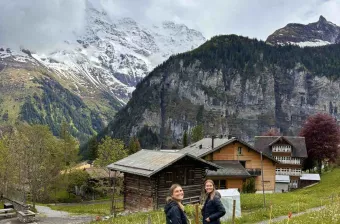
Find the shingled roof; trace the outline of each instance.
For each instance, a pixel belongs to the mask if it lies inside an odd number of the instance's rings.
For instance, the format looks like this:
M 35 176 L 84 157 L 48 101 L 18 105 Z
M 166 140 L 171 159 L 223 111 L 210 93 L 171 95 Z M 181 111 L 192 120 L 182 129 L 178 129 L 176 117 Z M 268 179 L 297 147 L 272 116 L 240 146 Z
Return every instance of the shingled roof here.
M 305 138 L 303 137 L 289 136 L 256 136 L 255 139 L 255 143 L 254 147 L 258 150 L 269 155 L 272 155 L 272 152 L 270 146 L 280 140 L 284 140 L 285 141 L 292 146 L 292 157 L 308 158 L 307 153 L 305 142 Z
M 212 138 L 204 138 L 186 147 L 179 151 L 179 152 L 184 153 L 188 153 L 194 156 L 198 157 L 202 157 L 205 155 L 209 154 L 212 150 Z M 214 138 L 214 149 L 215 149 L 223 145 L 225 145 L 232 141 L 234 139 L 220 138 Z
M 246 146 L 250 149 L 260 154 L 261 152 L 251 145 L 239 139 L 235 138 L 228 139 L 224 138 L 215 138 L 214 141 L 214 147 L 212 150 L 212 138 L 205 138 L 193 144 L 188 146 L 179 151 L 181 153 L 187 153 L 192 155 L 196 157 L 200 157 L 201 158 L 222 148 L 234 142 L 238 142 Z M 277 163 L 280 163 L 272 157 L 271 154 L 266 154 L 268 153 L 263 152 L 263 156 Z
M 224 168 L 219 169 L 216 171 L 208 171 L 207 176 L 210 177 L 249 177 L 251 176 L 247 171 L 242 165 L 239 161 L 214 161 L 212 162 L 222 167 Z
M 120 171 L 124 173 L 129 173 L 138 175 L 143 176 L 150 177 L 160 171 L 176 162 L 185 157 L 189 157 L 194 160 L 196 160 L 202 164 L 206 168 L 215 170 L 221 167 L 217 165 L 212 163 L 188 154 L 179 153 L 175 152 L 168 152 L 152 150 L 148 150 L 142 149 L 136 153 L 129 156 L 123 159 L 111 164 L 107 166 L 110 170 Z

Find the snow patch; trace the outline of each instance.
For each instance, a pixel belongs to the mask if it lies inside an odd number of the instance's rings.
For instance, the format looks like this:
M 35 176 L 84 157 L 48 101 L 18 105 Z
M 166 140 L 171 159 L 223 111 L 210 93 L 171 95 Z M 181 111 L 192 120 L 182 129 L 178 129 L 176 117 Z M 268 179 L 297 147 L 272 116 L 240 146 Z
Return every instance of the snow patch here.
M 301 47 L 315 47 L 328 45 L 333 43 L 327 41 L 321 40 L 315 40 L 313 41 L 297 42 L 287 42 L 290 44 L 297 45 Z

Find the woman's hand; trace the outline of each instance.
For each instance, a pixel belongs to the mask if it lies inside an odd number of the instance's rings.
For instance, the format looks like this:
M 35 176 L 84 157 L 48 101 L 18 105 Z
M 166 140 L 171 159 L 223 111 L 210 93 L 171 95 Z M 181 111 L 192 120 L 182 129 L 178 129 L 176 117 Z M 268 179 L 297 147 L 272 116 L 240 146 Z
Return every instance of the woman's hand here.
M 210 222 L 209 216 L 206 220 L 205 218 L 205 221 Z

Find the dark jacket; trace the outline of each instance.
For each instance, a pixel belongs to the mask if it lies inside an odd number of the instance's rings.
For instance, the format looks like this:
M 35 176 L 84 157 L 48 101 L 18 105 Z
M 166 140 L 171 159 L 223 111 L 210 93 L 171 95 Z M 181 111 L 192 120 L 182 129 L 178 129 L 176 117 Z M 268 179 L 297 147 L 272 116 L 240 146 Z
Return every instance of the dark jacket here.
M 202 208 L 203 224 L 220 224 L 220 218 L 225 215 L 226 212 L 225 209 L 220 200 L 220 194 L 216 194 L 213 199 L 210 199 L 210 194 L 207 198 Z M 209 216 L 210 222 L 205 221 Z
M 185 214 L 183 210 L 179 207 L 178 203 L 174 201 L 171 201 L 165 205 L 164 211 L 166 215 L 166 224 L 188 224 L 188 222 Z

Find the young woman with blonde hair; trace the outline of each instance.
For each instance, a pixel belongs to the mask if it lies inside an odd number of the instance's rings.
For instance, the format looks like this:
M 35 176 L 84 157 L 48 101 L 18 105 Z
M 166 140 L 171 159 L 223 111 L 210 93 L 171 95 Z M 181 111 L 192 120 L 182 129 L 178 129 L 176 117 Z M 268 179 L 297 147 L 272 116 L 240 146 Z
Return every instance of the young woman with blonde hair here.
M 206 180 L 204 184 L 206 196 L 206 199 L 201 211 L 202 211 L 203 220 L 203 224 L 220 224 L 220 218 L 225 215 L 226 211 L 220 200 L 221 196 L 220 196 L 219 192 L 216 191 L 215 186 L 213 181 L 208 179 L 209 180 Z
M 170 196 L 166 198 L 167 203 L 165 206 L 164 211 L 166 215 L 166 224 L 189 224 L 189 223 L 186 216 L 184 212 L 184 207 L 181 202 L 182 201 L 184 197 L 184 193 L 182 187 L 178 184 L 174 184 L 170 187 L 169 192 L 170 190 Z

